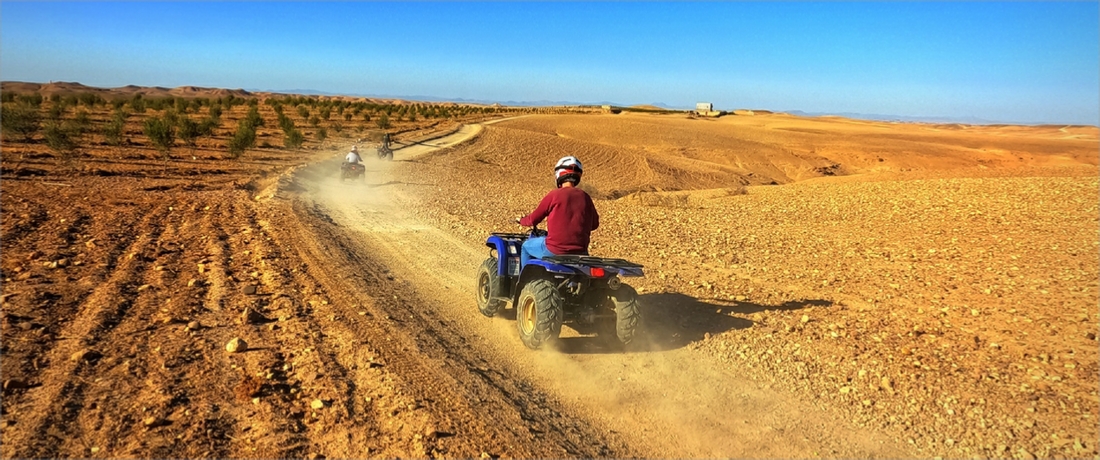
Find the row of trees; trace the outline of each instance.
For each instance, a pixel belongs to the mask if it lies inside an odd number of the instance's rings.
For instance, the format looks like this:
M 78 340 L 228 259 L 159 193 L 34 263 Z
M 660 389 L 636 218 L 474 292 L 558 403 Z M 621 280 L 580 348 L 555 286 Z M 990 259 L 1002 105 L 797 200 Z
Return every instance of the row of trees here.
M 39 93 L 21 94 L 4 92 L 0 94 L 3 109 L 1 126 L 6 137 L 19 137 L 29 142 L 41 131 L 48 146 L 61 154 L 61 158 L 70 158 L 88 134 L 98 132 L 109 146 L 120 146 L 127 139 L 126 124 L 134 114 L 146 114 L 151 110 L 161 113 L 146 116 L 141 124 L 141 131 L 167 160 L 176 141 L 180 140 L 194 152 L 198 139 L 213 136 L 220 125 L 222 114 L 236 106 L 248 106 L 248 112 L 238 123 L 228 143 L 229 156 L 238 159 L 247 149 L 255 147 L 258 128 L 266 122 L 260 112 L 260 99 L 229 95 L 217 98 L 147 97 L 141 94 L 108 100 L 95 93 L 44 96 Z M 429 104 L 380 104 L 297 96 L 268 97 L 262 102 L 275 112 L 278 126 L 284 134 L 283 145 L 289 149 L 300 149 L 306 138 L 284 107 L 288 107 L 315 130 L 316 140 L 322 143 L 327 139 L 329 127 L 339 134 L 345 127 L 338 119 L 351 123 L 357 118 L 386 130 L 391 127 L 391 115 L 399 121 L 436 118 L 461 117 L 513 109 Z M 111 107 L 110 117 L 94 129 L 88 110 Z

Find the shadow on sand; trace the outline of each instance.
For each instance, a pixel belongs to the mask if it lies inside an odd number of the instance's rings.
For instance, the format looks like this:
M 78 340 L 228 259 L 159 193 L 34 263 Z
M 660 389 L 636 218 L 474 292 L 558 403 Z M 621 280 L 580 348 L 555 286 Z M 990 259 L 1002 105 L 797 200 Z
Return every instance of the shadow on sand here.
M 639 299 L 643 315 L 642 335 L 625 350 L 629 352 L 645 352 L 677 349 L 701 340 L 708 334 L 715 335 L 728 331 L 749 328 L 755 323 L 744 317 L 761 311 L 794 310 L 817 306 L 822 307 L 832 306 L 832 302 L 827 300 L 807 300 L 791 301 L 776 305 L 747 302 L 703 300 L 681 293 L 640 294 Z M 565 337 L 559 340 L 558 351 L 569 354 L 617 353 L 622 351 L 605 347 L 600 339 L 594 336 L 579 337 Z

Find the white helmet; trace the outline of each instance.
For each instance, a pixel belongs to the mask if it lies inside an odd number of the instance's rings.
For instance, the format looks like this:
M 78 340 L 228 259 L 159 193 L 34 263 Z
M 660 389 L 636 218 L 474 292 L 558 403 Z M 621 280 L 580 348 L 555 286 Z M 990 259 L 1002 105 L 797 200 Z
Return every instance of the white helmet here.
M 358 152 L 357 146 L 355 145 L 354 144 L 351 148 L 351 152 Z
M 558 188 L 560 188 L 564 182 L 571 180 L 575 185 L 579 185 L 581 177 L 583 173 L 583 168 L 581 162 L 575 156 L 567 156 L 560 159 L 555 166 L 554 170 L 555 180 Z

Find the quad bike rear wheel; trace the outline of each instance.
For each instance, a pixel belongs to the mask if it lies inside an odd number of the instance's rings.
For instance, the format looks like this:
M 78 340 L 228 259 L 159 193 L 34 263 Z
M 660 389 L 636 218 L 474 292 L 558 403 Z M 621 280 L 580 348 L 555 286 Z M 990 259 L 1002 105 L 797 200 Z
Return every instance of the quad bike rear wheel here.
M 529 349 L 539 349 L 542 345 L 556 341 L 560 335 L 563 319 L 563 297 L 550 280 L 538 279 L 530 282 L 523 287 L 519 296 L 516 311 L 517 326 L 521 340 Z
M 498 260 L 494 257 L 489 257 L 483 263 L 479 269 L 477 277 L 477 300 L 479 311 L 487 317 L 495 317 L 504 303 L 498 299 L 494 299 L 499 296 L 498 271 Z
M 632 287 L 624 284 L 616 290 L 610 292 L 604 303 L 604 307 L 614 311 L 616 317 L 602 320 L 598 323 L 597 334 L 605 345 L 613 349 L 619 349 L 632 343 L 636 338 L 641 321 L 641 314 L 636 292 Z

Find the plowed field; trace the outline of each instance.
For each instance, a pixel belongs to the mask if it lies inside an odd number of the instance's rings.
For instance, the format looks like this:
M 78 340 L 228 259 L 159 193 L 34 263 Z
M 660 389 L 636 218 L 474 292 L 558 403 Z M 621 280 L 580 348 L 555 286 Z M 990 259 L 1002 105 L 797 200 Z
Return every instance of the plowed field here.
M 362 182 L 340 182 L 335 157 L 346 147 L 238 161 L 196 160 L 191 169 L 129 159 L 75 171 L 15 163 L 5 150 L 3 200 L 3 457 L 712 457 L 1095 456 L 1097 432 L 1098 219 L 1097 128 L 1083 127 L 978 127 L 893 124 L 773 115 L 706 120 L 628 114 L 531 116 L 467 127 L 446 137 L 398 145 L 393 163 L 370 159 Z M 636 283 L 646 316 L 644 341 L 623 353 L 604 349 L 594 339 L 566 329 L 556 350 L 524 349 L 508 316 L 485 319 L 474 305 L 473 281 L 489 231 L 518 231 L 511 219 L 530 211 L 551 185 L 550 165 L 570 153 L 585 163 L 584 187 L 595 197 L 603 225 L 593 235 L 593 254 L 626 258 L 647 265 L 647 276 Z M 233 354 L 225 348 L 235 337 L 247 345 Z

